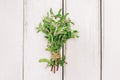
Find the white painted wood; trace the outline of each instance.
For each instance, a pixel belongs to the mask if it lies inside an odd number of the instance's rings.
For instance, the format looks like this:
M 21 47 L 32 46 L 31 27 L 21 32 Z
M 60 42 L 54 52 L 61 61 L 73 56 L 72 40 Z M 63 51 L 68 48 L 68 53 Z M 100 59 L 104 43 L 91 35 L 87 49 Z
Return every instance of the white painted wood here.
M 104 39 L 104 43 L 103 50 L 104 48 L 103 55 L 103 80 L 120 80 L 120 35 L 119 37 L 120 31 L 120 4 L 119 6 L 120 0 L 103 0 L 104 5 L 102 6 L 104 7 L 103 10 L 104 11 L 103 14 L 104 20 L 103 18 L 103 23 Z
M 44 63 L 40 63 L 37 61 L 41 58 L 46 57 L 44 58 L 48 58 L 50 57 L 50 53 L 45 50 L 45 49 L 47 45 L 47 40 L 45 39 L 43 34 L 41 33 L 38 34 L 36 28 L 43 17 L 50 9 L 50 8 L 54 8 L 52 9 L 56 11 L 61 7 L 61 1 L 59 0 L 27 0 L 26 5 L 25 3 L 26 7 L 25 16 L 26 17 L 25 22 L 26 26 L 25 24 L 25 50 L 24 57 L 25 55 L 24 66 L 24 72 L 25 70 L 24 74 L 25 80 L 61 80 L 61 75 L 59 70 L 56 74 L 51 73 L 50 68 L 46 69 L 45 70 L 46 64 Z
M 79 1 L 71 0 L 67 0 L 67 12 L 71 14 L 70 15 L 71 19 L 75 22 L 75 26 L 73 26 L 73 29 L 78 29 L 79 31 L 80 38 L 76 39 L 69 40 L 69 42 L 67 44 L 67 50 L 66 52 L 68 65 L 67 63 L 66 68 L 66 80 L 100 80 L 100 61 L 99 44 L 99 0 L 77 0 Z
M 22 13 L 23 9 L 22 11 L 23 4 L 22 0 L 0 0 L 0 80 L 22 80 L 22 43 L 23 37 L 22 39 L 23 32 L 22 32 L 23 30 L 23 26 L 22 28 L 23 23 L 22 18 L 23 14 L 22 16 L 23 11 Z

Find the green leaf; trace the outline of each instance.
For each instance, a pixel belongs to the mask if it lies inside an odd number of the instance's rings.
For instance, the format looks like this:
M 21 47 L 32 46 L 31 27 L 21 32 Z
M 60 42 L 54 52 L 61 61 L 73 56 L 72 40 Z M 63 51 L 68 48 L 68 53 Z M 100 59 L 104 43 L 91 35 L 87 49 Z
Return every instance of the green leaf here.
M 75 25 L 74 21 L 73 23 L 72 21 L 71 24 Z
M 42 26 L 41 22 L 38 26 L 37 28 L 36 26 L 37 32 L 43 31 L 41 30 L 43 29 Z
M 70 14 L 68 13 L 67 13 L 64 15 L 62 15 L 61 10 L 60 8 L 59 11 L 55 14 L 52 9 L 51 7 L 49 13 L 47 13 L 46 17 L 45 15 L 42 21 L 37 28 L 38 33 L 39 32 L 43 32 L 45 35 L 46 40 L 47 38 L 47 44 L 48 42 L 46 50 L 50 52 L 51 53 L 59 53 L 61 48 L 62 48 L 63 44 L 65 44 L 68 40 L 72 38 L 76 38 L 80 36 L 78 36 L 78 31 L 76 30 L 72 30 L 71 28 L 71 24 L 74 24 L 69 17 L 66 17 Z M 54 62 L 54 61 L 51 62 L 50 60 L 51 64 L 55 63 Z M 60 61 L 61 65 L 62 65 L 62 63 L 64 62 Z M 61 58 L 63 61 L 65 60 Z
M 38 61 L 41 62 L 45 62 L 50 63 L 49 59 L 43 58 L 42 58 Z
M 51 65 L 55 65 L 55 60 L 53 59 L 51 59 L 50 62 Z
M 62 60 L 59 61 L 60 66 L 64 66 L 64 61 Z
M 63 20 L 67 19 L 66 18 L 69 14 L 70 13 L 65 13 L 67 14 L 63 15 L 61 19 Z
M 52 8 L 50 8 L 50 14 L 53 15 L 54 14 Z
M 68 13 L 66 13 L 65 16 L 65 18 L 70 14 Z
M 78 31 L 77 30 L 73 30 L 74 33 L 78 33 Z
M 60 14 L 62 10 L 63 9 L 59 9 L 58 14 Z

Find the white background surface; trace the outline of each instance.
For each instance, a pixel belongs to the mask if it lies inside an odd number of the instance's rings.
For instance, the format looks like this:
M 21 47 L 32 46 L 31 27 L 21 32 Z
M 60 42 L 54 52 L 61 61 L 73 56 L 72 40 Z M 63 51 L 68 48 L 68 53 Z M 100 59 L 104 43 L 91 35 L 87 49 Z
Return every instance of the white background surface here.
M 100 80 L 100 74 L 99 68 L 100 70 L 100 66 L 99 59 L 100 61 L 99 44 L 99 11 L 99 0 L 90 0 L 92 1 L 85 0 L 73 1 L 75 0 L 70 0 L 68 1 L 67 2 L 67 12 L 70 12 L 70 16 L 73 21 L 75 22 L 75 26 L 73 26 L 73 28 L 79 30 L 79 32 L 80 38 L 76 39 L 69 40 L 69 42 L 67 44 L 67 50 L 66 52 L 68 64 L 66 66 L 66 80 Z
M 26 7 L 26 24 L 25 29 L 26 27 L 25 38 L 25 69 L 24 67 L 25 73 L 24 72 L 25 76 L 25 80 L 61 80 L 61 78 L 60 71 L 55 74 L 54 74 L 50 72 L 50 68 L 46 69 L 45 70 L 46 64 L 44 63 L 40 63 L 37 61 L 41 58 L 46 57 L 44 58 L 49 58 L 49 51 L 48 53 L 45 49 L 47 44 L 47 40 L 45 39 L 43 34 L 41 33 L 37 33 L 36 26 L 37 28 L 38 24 L 42 21 L 43 16 L 44 16 L 48 13 L 45 13 L 51 9 L 49 8 L 53 8 L 53 10 L 58 11 L 56 10 L 60 8 L 60 6 L 61 2 L 56 0 L 57 1 L 51 0 L 53 1 L 47 0 L 27 0 Z
M 99 61 L 98 38 L 98 0 L 82 0 L 76 1 L 71 0 L 67 1 L 67 9 L 70 13 L 71 19 L 77 24 L 73 27 L 81 32 L 80 33 L 80 39 L 70 40 L 67 45 L 67 62 L 70 64 L 67 64 L 66 69 L 66 80 L 99 80 Z M 22 50 L 23 46 L 23 1 L 21 0 L 0 0 L 0 80 L 22 80 L 22 62 L 23 54 Z M 24 72 L 25 80 L 51 80 L 55 79 L 60 80 L 60 71 L 55 75 L 52 74 L 45 69 L 45 64 L 40 64 L 38 63 L 38 59 L 42 57 L 48 57 L 49 53 L 44 50 L 46 45 L 46 41 L 43 37 L 43 34 L 36 34 L 36 32 L 35 28 L 40 21 L 42 19 L 40 19 L 49 9 L 51 7 L 55 10 L 59 9 L 60 7 L 61 2 L 60 1 L 52 0 L 28 0 L 25 7 L 27 8 L 26 14 L 25 31 L 25 74 Z M 119 6 L 120 1 L 118 0 L 104 0 L 103 5 L 104 9 L 103 16 L 103 49 L 103 80 L 120 80 L 120 62 L 119 64 L 120 58 L 120 46 L 119 48 L 120 42 L 120 35 L 119 37 L 120 31 L 119 32 L 120 26 L 120 4 Z M 76 65 L 78 67 L 73 68 L 74 66 L 72 65 Z M 76 54 L 77 56 L 73 55 Z
M 73 21 L 75 21 L 76 25 L 72 27 L 75 29 L 78 29 L 80 32 L 80 37 L 79 39 L 75 39 L 69 40 L 68 44 L 67 45 L 66 55 L 68 56 L 67 59 L 68 65 L 67 63 L 66 68 L 65 79 L 68 80 L 92 80 L 98 80 L 100 79 L 99 75 L 100 71 L 99 72 L 100 67 L 99 58 L 100 60 L 99 47 L 99 33 L 99 18 L 99 2 L 95 0 L 93 0 L 90 2 L 86 1 L 88 0 L 82 0 L 77 2 L 70 0 L 72 1 L 67 1 L 66 6 L 67 4 L 67 12 L 70 12 L 70 16 Z M 54 74 L 50 72 L 50 69 L 45 69 L 46 64 L 39 64 L 38 62 L 39 58 L 44 57 L 48 57 L 49 59 L 49 52 L 47 52 L 45 51 L 46 45 L 47 40 L 42 36 L 45 36 L 41 33 L 37 34 L 35 29 L 38 24 L 41 20 L 41 19 L 46 13 L 52 7 L 55 12 L 61 7 L 61 2 L 59 1 L 55 1 L 43 0 L 45 1 L 39 0 L 41 1 L 35 0 L 27 0 L 26 13 L 26 24 L 25 43 L 25 69 L 24 67 L 25 73 L 25 80 L 36 80 L 40 79 L 47 80 L 61 80 L 61 76 L 60 72 L 62 71 L 57 72 L 54 76 Z M 78 9 L 80 10 L 76 9 L 76 5 Z
M 23 32 L 23 26 L 22 28 L 23 24 L 22 17 L 23 9 L 22 11 L 23 4 L 22 0 L 0 0 L 0 80 L 22 80 L 22 48 Z
M 103 18 L 103 24 L 104 34 L 103 32 L 104 36 L 104 41 L 103 45 L 104 43 L 103 50 L 104 48 L 103 53 L 103 80 L 120 80 L 120 4 L 119 6 L 120 0 L 104 0 L 103 7 L 104 7 Z

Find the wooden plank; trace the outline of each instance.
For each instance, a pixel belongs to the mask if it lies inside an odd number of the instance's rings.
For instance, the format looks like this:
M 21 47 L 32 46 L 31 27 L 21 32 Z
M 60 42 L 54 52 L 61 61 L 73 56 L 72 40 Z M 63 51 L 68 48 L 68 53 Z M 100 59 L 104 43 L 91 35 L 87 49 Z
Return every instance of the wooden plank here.
M 23 15 L 23 1 L 21 0 L 0 0 L 0 80 L 22 80 L 22 47 L 23 33 L 23 29 L 22 24 L 23 26 L 23 20 L 22 22 L 23 18 L 22 19 Z
M 25 70 L 24 74 L 25 80 L 41 80 L 39 79 L 46 80 L 61 80 L 61 74 L 60 70 L 55 74 L 50 71 L 50 68 L 45 69 L 46 64 L 42 63 L 39 63 L 38 61 L 39 59 L 44 57 L 48 58 L 50 57 L 50 53 L 46 51 L 45 50 L 45 49 L 47 45 L 47 40 L 45 39 L 43 34 L 41 33 L 38 34 L 36 30 L 36 28 L 41 21 L 44 15 L 46 15 L 46 13 L 51 9 L 49 8 L 53 8 L 53 9 L 55 12 L 58 11 L 61 6 L 61 1 L 59 0 L 27 0 L 26 5 L 26 16 L 24 17 L 26 17 L 25 21 L 26 19 L 25 34 L 25 45 L 24 62 L 24 72 Z
M 71 19 L 75 22 L 75 26 L 71 27 L 74 29 L 80 30 L 79 31 L 80 38 L 76 39 L 72 39 L 68 41 L 67 46 L 67 50 L 66 52 L 68 65 L 67 63 L 66 67 L 66 80 L 100 80 L 100 52 L 99 33 L 99 0 L 81 0 L 77 1 L 71 0 L 67 0 L 67 12 L 71 14 L 70 15 Z
M 103 32 L 104 38 L 103 53 L 103 80 L 120 80 L 120 61 L 119 63 L 120 59 L 120 35 L 119 37 L 120 31 L 120 4 L 119 6 L 120 1 L 118 0 L 104 0 L 103 3 L 104 3 L 103 7 L 104 7 L 103 11 L 104 9 L 103 15 L 104 19 L 103 17 Z

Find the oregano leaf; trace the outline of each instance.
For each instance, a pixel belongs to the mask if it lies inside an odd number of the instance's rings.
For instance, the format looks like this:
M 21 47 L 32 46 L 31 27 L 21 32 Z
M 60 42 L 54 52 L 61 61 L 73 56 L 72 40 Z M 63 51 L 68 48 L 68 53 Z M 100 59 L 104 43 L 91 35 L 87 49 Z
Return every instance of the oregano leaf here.
M 41 62 L 45 62 L 50 63 L 49 59 L 43 58 L 42 58 L 38 61 Z

